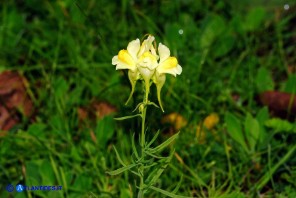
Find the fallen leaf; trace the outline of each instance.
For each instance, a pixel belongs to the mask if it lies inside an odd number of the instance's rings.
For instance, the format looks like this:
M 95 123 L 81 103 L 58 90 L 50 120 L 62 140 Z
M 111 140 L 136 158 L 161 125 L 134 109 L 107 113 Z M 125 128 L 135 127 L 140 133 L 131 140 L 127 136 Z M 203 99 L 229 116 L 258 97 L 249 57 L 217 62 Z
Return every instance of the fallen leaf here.
M 275 115 L 281 117 L 285 117 L 288 115 L 296 116 L 296 95 L 288 93 L 276 91 L 268 91 L 264 92 L 259 95 L 259 99 L 262 104 L 266 106 L 268 106 L 269 110 Z
M 107 102 L 94 100 L 93 102 L 92 102 L 88 105 L 83 107 L 79 107 L 77 111 L 78 111 L 78 117 L 80 121 L 84 121 L 88 120 L 93 121 L 97 119 L 102 119 L 102 118 L 111 114 L 117 112 L 117 109 L 112 105 Z
M 22 116 L 29 117 L 33 114 L 33 103 L 28 95 L 26 86 L 28 83 L 25 77 L 16 72 L 9 71 L 5 71 L 0 74 L 0 129 L 5 130 L 9 130 L 17 124 L 22 121 Z
M 97 118 L 101 119 L 106 116 L 111 114 L 117 111 L 115 107 L 112 105 L 106 102 L 93 102 L 92 105 L 95 111 L 95 114 Z
M 107 102 L 94 100 L 90 104 L 83 107 L 80 107 L 77 109 L 78 119 L 80 123 L 80 127 L 84 128 L 84 127 L 89 129 L 90 138 L 91 138 L 94 143 L 97 143 L 97 138 L 92 128 L 95 124 L 97 120 L 100 120 L 106 116 L 107 116 L 113 113 L 117 112 L 117 109 L 112 105 Z
M 291 74 L 296 73 L 296 65 L 289 65 L 288 68 L 288 72 Z

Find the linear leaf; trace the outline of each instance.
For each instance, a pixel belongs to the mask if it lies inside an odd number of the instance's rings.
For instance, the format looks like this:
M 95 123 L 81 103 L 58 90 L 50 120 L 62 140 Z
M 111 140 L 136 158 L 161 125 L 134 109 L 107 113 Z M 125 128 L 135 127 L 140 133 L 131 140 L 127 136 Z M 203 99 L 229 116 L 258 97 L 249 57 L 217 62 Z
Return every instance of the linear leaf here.
M 121 158 L 115 146 L 112 147 L 114 148 L 118 161 L 122 164 L 120 165 L 126 166 L 122 159 Z
M 160 151 L 166 147 L 173 141 L 178 137 L 179 133 L 179 132 L 177 133 L 176 134 L 172 136 L 164 142 L 158 146 L 154 148 L 150 149 L 149 150 L 150 153 L 155 153 Z
M 132 148 L 135 155 L 138 161 L 139 157 L 135 144 L 134 140 L 135 136 L 135 134 L 133 134 L 132 139 Z
M 113 171 L 107 171 L 106 173 L 113 176 L 113 175 L 117 175 L 132 168 L 136 166 L 136 164 L 132 164 L 127 166 L 126 166 Z
M 160 167 L 151 173 L 148 178 L 148 180 L 150 176 L 152 176 L 151 180 L 149 182 L 148 186 L 150 186 L 154 184 L 155 182 L 156 184 L 156 182 L 163 172 L 167 167 L 171 160 L 175 151 L 173 151 L 175 150 L 171 151 L 170 156 L 165 159 L 161 164 Z
M 157 107 L 155 108 L 159 108 L 159 106 L 153 102 L 149 102 L 148 105 L 151 105 Z
M 134 114 L 136 115 L 127 116 L 116 118 L 113 119 L 120 121 L 133 118 L 135 117 L 139 117 L 137 116 L 141 117 L 141 114 Z
M 163 159 L 167 157 L 165 157 L 159 156 L 151 153 L 148 151 L 144 151 L 145 153 L 146 154 L 154 158 L 159 159 Z
M 159 135 L 160 131 L 159 129 L 152 139 L 148 144 L 147 147 L 150 147 L 152 144 L 157 138 Z

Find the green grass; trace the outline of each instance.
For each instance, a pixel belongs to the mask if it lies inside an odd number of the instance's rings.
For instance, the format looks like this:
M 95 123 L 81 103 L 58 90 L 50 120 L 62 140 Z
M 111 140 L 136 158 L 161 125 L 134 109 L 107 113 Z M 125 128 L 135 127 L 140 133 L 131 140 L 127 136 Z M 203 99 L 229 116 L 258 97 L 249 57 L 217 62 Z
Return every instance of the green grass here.
M 0 197 L 121 197 L 136 197 L 135 178 L 126 173 L 116 176 L 110 176 L 105 172 L 121 167 L 111 146 L 115 145 L 124 162 L 130 163 L 132 133 L 140 133 L 140 124 L 135 119 L 121 122 L 113 120 L 114 116 L 130 115 L 134 107 L 142 99 L 139 86 L 129 106 L 123 106 L 131 90 L 126 72 L 116 71 L 111 62 L 112 57 L 121 49 L 126 48 L 128 42 L 137 38 L 142 39 L 146 33 L 155 35 L 157 41 L 166 44 L 171 50 L 172 55 L 177 56 L 184 72 L 177 78 L 167 76 L 167 82 L 162 91 L 162 98 L 166 114 L 176 112 L 184 117 L 188 122 L 173 145 L 181 159 L 173 158 L 172 162 L 157 183 L 158 187 L 172 192 L 177 186 L 176 194 L 194 197 L 296 197 L 296 156 L 295 149 L 296 133 L 295 118 L 288 120 L 275 119 L 269 111 L 257 102 L 256 97 L 260 92 L 271 89 L 295 93 L 296 75 L 288 69 L 296 66 L 295 37 L 296 5 L 294 1 L 272 1 L 268 3 L 261 1 L 210 1 L 176 0 L 114 1 L 100 0 L 74 1 L 4 0 L 0 8 L 0 71 L 11 70 L 23 74 L 28 80 L 28 90 L 36 110 L 34 122 L 21 115 L 21 122 L 0 139 Z M 88 106 L 94 99 L 108 102 L 117 108 L 117 113 L 99 120 L 91 120 L 79 121 L 77 112 L 79 107 Z M 159 110 L 151 108 L 147 114 L 148 125 L 151 132 L 147 137 L 153 138 L 153 131 L 162 130 L 161 140 L 171 137 L 167 125 L 160 123 L 163 115 Z M 9 193 L 4 189 L 10 183 L 15 185 L 19 183 L 30 185 L 63 185 L 63 191 L 29 191 L 25 193 Z M 206 143 L 200 144 L 196 132 L 197 125 L 212 112 L 219 114 L 220 122 L 211 132 L 206 129 Z M 146 197 L 162 197 L 161 193 L 151 192 Z M 152 88 L 152 99 L 157 103 L 156 90 Z M 90 135 L 91 130 L 96 135 L 97 143 L 93 141 Z M 284 3 L 290 4 L 290 10 L 284 10 Z

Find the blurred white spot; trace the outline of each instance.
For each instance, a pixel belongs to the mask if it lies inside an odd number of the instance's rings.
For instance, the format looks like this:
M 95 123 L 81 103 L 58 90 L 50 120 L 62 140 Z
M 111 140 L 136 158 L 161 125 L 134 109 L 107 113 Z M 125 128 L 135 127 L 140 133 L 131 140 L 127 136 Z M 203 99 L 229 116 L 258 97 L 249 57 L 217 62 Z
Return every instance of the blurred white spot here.
M 182 30 L 184 29 L 181 29 L 177 32 L 181 35 L 182 35 L 184 31 Z
M 285 4 L 284 7 L 285 10 L 287 10 L 291 7 L 287 4 Z

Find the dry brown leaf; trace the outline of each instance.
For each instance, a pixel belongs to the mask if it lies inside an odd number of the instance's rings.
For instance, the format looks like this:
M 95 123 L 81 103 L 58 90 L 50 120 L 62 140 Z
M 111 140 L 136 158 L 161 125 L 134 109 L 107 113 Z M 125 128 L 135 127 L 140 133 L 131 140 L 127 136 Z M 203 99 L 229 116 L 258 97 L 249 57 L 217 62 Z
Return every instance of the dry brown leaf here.
M 117 111 L 115 107 L 110 104 L 106 102 L 93 102 L 92 105 L 95 111 L 95 114 L 97 118 L 101 119 L 106 116 L 111 114 Z
M 92 120 L 91 121 L 98 119 L 101 119 L 106 116 L 111 114 L 117 112 L 117 109 L 112 105 L 107 102 L 99 101 L 94 100 L 90 105 L 83 107 L 79 107 L 77 111 L 78 111 L 78 117 L 80 121 Z
M 296 95 L 295 95 L 288 93 L 276 91 L 268 91 L 261 93 L 259 96 L 260 101 L 263 105 L 268 106 L 269 109 L 274 115 L 279 116 L 285 116 L 289 114 L 295 116 L 296 114 Z
M 296 73 L 296 65 L 289 65 L 288 68 L 288 72 L 291 74 Z
M 27 80 L 23 76 L 16 72 L 6 71 L 0 74 L 0 129 L 5 130 L 9 130 L 14 126 L 21 120 L 20 115 L 24 116 L 29 117 L 33 114 L 33 104 L 27 92 L 26 84 L 28 84 Z

